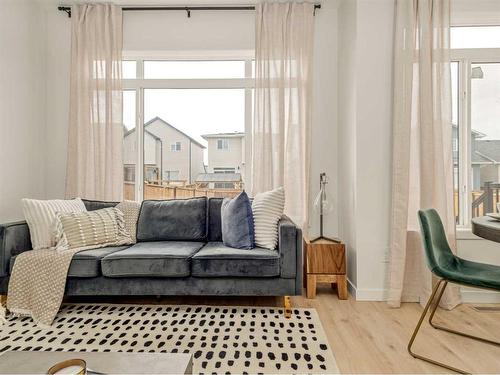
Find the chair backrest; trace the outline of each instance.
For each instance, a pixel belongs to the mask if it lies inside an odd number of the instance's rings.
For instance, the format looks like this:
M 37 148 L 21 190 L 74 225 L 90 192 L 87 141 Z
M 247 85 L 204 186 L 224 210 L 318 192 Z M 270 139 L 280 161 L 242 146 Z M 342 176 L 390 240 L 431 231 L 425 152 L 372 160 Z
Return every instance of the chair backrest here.
M 418 211 L 423 244 L 428 266 L 433 273 L 439 276 L 443 276 L 442 270 L 453 263 L 456 259 L 455 255 L 452 252 L 448 243 L 443 225 L 438 213 L 435 209 L 423 210 Z

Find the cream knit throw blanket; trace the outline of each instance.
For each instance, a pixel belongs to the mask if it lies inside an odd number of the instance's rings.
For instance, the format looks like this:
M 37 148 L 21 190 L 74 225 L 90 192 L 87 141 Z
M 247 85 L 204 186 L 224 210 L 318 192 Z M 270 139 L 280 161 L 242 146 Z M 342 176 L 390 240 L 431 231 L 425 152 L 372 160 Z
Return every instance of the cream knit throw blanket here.
M 79 249 L 65 250 L 61 251 L 52 249 L 43 249 L 24 252 L 17 256 L 14 265 L 9 282 L 7 305 L 8 311 L 15 314 L 31 316 L 34 322 L 42 326 L 50 326 L 58 312 L 63 299 L 67 275 L 70 264 L 74 254 L 82 250 Z
M 56 248 L 42 249 L 23 252 L 17 256 L 14 265 L 9 282 L 7 302 L 7 310 L 15 314 L 31 316 L 36 324 L 50 326 L 57 314 L 63 299 L 68 271 L 74 255 L 80 251 L 94 248 L 132 244 L 133 241 L 126 228 L 124 213 L 118 208 L 106 208 L 97 211 L 74 213 L 57 213 L 55 223 Z

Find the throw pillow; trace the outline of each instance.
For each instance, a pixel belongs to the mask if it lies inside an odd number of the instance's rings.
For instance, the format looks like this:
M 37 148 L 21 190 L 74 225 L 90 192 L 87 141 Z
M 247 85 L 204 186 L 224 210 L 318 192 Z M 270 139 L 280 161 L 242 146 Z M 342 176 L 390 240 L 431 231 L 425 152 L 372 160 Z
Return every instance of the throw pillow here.
M 255 242 L 256 246 L 273 250 L 276 249 L 278 242 L 278 222 L 283 214 L 285 202 L 285 194 L 284 189 L 281 187 L 274 190 L 258 194 L 253 199 L 252 209 L 254 218 L 255 238 Z
M 251 204 L 247 195 L 244 191 L 234 198 L 225 198 L 222 203 L 221 210 L 222 239 L 225 246 L 241 249 L 251 249 L 255 247 L 254 230 L 254 222 Z
M 124 214 L 125 227 L 127 231 L 132 239 L 133 243 L 136 243 L 137 226 L 138 218 L 141 206 L 139 202 L 131 201 L 123 201 L 116 205 L 116 208 L 120 210 Z
M 75 249 L 82 250 L 112 246 L 118 246 L 132 244 L 132 240 L 125 227 L 124 213 L 116 208 L 107 208 L 98 210 L 76 213 L 56 213 L 55 226 L 56 250 L 64 250 Z
M 22 199 L 22 207 L 24 215 L 30 231 L 30 235 L 33 249 L 53 248 L 55 244 L 53 229 L 56 212 L 86 212 L 85 206 L 80 197 L 72 200 L 46 200 Z

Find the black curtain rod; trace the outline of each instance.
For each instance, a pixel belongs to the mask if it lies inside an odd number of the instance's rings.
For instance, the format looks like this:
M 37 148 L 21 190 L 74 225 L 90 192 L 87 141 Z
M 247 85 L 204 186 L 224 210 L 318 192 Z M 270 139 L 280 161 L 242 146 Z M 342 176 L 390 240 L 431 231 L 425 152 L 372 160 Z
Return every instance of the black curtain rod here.
M 160 10 L 164 10 L 171 11 L 169 10 L 180 11 L 186 11 L 189 18 L 191 15 L 191 11 L 196 11 L 200 10 L 205 11 L 226 11 L 249 10 L 255 10 L 255 6 L 160 6 L 140 7 L 126 6 L 121 8 L 124 11 L 143 11 Z M 71 7 L 67 6 L 59 6 L 58 9 L 59 11 L 63 11 L 67 13 L 68 17 L 71 17 Z M 314 4 L 314 11 L 321 8 L 321 4 Z

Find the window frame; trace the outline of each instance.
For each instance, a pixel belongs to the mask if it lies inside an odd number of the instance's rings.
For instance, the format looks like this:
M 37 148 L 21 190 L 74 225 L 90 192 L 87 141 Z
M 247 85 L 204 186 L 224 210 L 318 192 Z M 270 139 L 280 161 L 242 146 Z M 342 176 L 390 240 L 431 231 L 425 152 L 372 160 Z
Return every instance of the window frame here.
M 459 199 L 459 210 L 458 221 L 456 225 L 457 229 L 464 229 L 468 230 L 471 228 L 472 212 L 472 174 L 471 155 L 470 151 L 472 147 L 471 127 L 471 68 L 472 64 L 483 63 L 500 63 L 500 48 L 472 48 L 468 49 L 450 49 L 450 58 L 452 62 L 458 62 L 458 134 L 458 173 L 459 179 L 458 183 L 459 189 L 458 195 Z
M 137 201 L 144 201 L 144 113 L 144 90 L 151 89 L 245 89 L 245 163 L 247 172 L 251 170 L 251 157 L 250 153 L 252 112 L 252 94 L 254 87 L 254 80 L 252 76 L 252 63 L 254 59 L 254 50 L 234 50 L 232 51 L 123 51 L 122 61 L 136 61 L 136 79 L 122 79 L 122 90 L 136 90 L 136 138 L 137 146 L 135 184 L 135 196 Z M 237 60 L 245 61 L 245 78 L 196 79 L 189 78 L 183 79 L 144 79 L 144 61 L 158 60 L 185 61 L 189 60 L 198 61 L 214 61 Z M 251 174 L 245 173 L 245 184 L 250 184 Z
M 220 151 L 228 151 L 229 149 L 229 140 L 226 138 L 217 138 L 217 150 Z M 219 142 L 222 142 L 220 143 L 222 147 L 219 147 Z
M 182 151 L 182 146 L 180 141 L 177 141 L 170 144 L 170 151 L 173 152 L 178 152 Z

